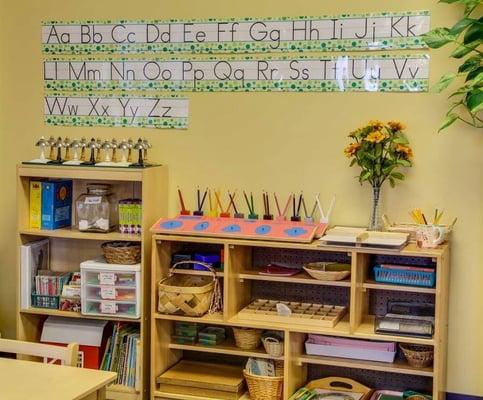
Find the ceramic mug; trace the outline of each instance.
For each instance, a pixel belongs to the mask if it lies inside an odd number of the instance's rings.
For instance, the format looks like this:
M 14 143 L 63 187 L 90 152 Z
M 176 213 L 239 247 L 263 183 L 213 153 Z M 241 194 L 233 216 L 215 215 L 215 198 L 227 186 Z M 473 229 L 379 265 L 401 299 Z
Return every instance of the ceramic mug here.
M 438 225 L 422 225 L 417 228 L 416 233 L 416 238 L 418 247 L 427 248 L 434 248 L 443 243 L 446 239 L 448 235 L 448 229 L 446 226 Z

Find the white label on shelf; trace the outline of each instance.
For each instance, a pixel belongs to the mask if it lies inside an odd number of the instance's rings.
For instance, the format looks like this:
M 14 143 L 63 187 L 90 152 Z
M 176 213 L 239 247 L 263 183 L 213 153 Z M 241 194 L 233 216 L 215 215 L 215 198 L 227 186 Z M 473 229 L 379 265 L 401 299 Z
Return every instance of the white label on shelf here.
M 102 196 L 89 196 L 85 198 L 84 204 L 100 204 L 102 199 Z
M 112 272 L 103 272 L 99 273 L 99 283 L 102 285 L 114 285 L 116 280 L 116 275 Z
M 100 311 L 101 313 L 110 314 L 115 314 L 117 310 L 116 303 L 111 301 L 102 301 L 100 304 Z
M 116 297 L 116 291 L 114 287 L 110 286 L 101 286 L 100 291 L 100 295 L 102 299 L 115 299 Z

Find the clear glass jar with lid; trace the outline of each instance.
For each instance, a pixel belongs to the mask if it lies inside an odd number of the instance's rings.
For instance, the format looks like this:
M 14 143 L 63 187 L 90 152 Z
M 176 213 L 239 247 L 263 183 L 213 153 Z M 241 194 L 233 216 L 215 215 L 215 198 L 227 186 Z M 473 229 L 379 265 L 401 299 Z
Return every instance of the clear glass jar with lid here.
M 77 224 L 79 231 L 108 232 L 112 230 L 116 227 L 118 219 L 117 206 L 117 202 L 111 190 L 111 185 L 105 184 L 89 184 L 87 187 L 87 193 L 81 194 L 76 201 L 76 206 Z

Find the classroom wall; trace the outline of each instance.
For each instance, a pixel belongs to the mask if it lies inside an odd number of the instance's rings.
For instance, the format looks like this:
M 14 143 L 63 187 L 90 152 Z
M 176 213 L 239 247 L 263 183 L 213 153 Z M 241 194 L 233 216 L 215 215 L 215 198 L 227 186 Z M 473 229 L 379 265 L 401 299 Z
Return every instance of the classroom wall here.
M 483 394 L 483 353 L 482 272 L 483 252 L 481 248 L 483 217 L 482 161 L 483 133 L 459 123 L 443 134 L 435 133 L 448 104 L 446 96 L 430 93 L 419 94 L 339 93 L 208 93 L 190 94 L 189 130 L 53 128 L 42 125 L 42 70 L 40 44 L 40 24 L 43 19 L 86 19 L 206 17 L 304 15 L 391 10 L 431 9 L 433 26 L 453 24 L 461 13 L 461 9 L 427 0 L 408 0 L 401 2 L 378 0 L 315 1 L 245 0 L 164 1 L 154 0 L 120 1 L 0 0 L 5 10 L 1 14 L 0 56 L 7 57 L 0 62 L 0 120 L 1 148 L 0 244 L 1 263 L 0 278 L 0 329 L 4 335 L 14 337 L 15 247 L 15 164 L 36 156 L 35 141 L 41 135 L 113 138 L 146 136 L 154 145 L 149 158 L 170 166 L 170 213 L 175 214 L 177 205 L 175 191 L 179 185 L 188 194 L 196 185 L 229 188 L 243 188 L 257 192 L 263 189 L 286 195 L 289 191 L 320 192 L 325 204 L 334 193 L 338 196 L 333 218 L 335 224 L 363 225 L 367 223 L 370 205 L 370 187 L 357 184 L 355 169 L 350 169 L 342 151 L 348 142 L 347 133 L 370 119 L 399 119 L 408 126 L 407 132 L 415 153 L 414 167 L 407 173 L 407 180 L 394 189 L 385 188 L 383 196 L 387 212 L 392 220 L 408 221 L 408 209 L 418 206 L 426 210 L 445 208 L 446 222 L 457 215 L 458 219 L 452 242 L 448 366 L 448 391 L 479 395 Z M 434 83 L 440 75 L 455 66 L 443 50 L 431 53 L 431 79 Z M 194 194 L 190 200 L 193 208 Z

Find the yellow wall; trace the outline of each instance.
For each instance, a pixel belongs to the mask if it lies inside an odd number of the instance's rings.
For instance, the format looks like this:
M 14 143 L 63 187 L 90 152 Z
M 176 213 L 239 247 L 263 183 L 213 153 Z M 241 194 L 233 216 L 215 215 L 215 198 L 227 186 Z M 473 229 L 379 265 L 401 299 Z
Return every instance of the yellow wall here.
M 386 188 L 384 197 L 391 219 L 403 221 L 408 220 L 407 209 L 417 206 L 429 210 L 435 207 L 445 208 L 447 217 L 458 216 L 457 230 L 453 235 L 448 363 L 448 391 L 483 395 L 483 329 L 482 250 L 482 169 L 483 133 L 457 124 L 444 135 L 435 133 L 447 105 L 444 95 L 429 94 L 241 93 L 191 94 L 189 131 L 117 129 L 51 128 L 42 124 L 42 71 L 40 45 L 40 23 L 42 19 L 143 18 L 302 15 L 314 15 L 328 13 L 431 9 L 433 26 L 452 24 L 461 12 L 456 8 L 427 0 L 408 0 L 401 2 L 347 0 L 343 1 L 241 0 L 166 1 L 154 0 L 123 1 L 115 0 L 41 0 L 0 0 L 6 10 L 0 14 L 6 21 L 0 25 L 0 53 L 8 56 L 0 65 L 0 135 L 9 140 L 9 148 L 0 154 L 1 170 L 6 182 L 2 185 L 1 212 L 0 329 L 8 336 L 14 335 L 14 297 L 15 164 L 36 155 L 34 141 L 41 135 L 121 137 L 145 135 L 154 144 L 151 158 L 170 166 L 171 198 L 171 213 L 176 211 L 176 185 L 188 190 L 198 184 L 255 190 L 321 192 L 324 202 L 335 192 L 338 198 L 333 221 L 337 224 L 366 224 L 370 203 L 370 188 L 359 186 L 342 153 L 347 141 L 346 133 L 370 119 L 400 119 L 408 125 L 408 135 L 415 150 L 415 163 L 406 181 L 395 189 Z M 432 81 L 454 65 L 447 57 L 446 51 L 432 52 L 431 69 Z M 2 109 L 7 117 L 1 120 Z

